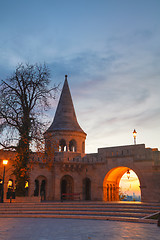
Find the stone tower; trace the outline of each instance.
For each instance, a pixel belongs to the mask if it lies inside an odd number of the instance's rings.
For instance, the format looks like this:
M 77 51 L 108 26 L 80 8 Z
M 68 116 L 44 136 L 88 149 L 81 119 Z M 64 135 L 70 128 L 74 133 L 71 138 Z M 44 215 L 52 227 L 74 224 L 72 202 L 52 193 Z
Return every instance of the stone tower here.
M 65 75 L 65 80 L 59 101 L 56 111 L 54 119 L 51 125 L 45 133 L 44 136 L 45 136 L 46 152 L 50 150 L 52 152 L 54 152 L 54 156 L 57 157 L 57 161 L 68 161 L 74 157 L 81 156 L 82 158 L 85 154 L 85 144 L 86 134 L 79 125 L 76 116 L 68 83 L 67 79 L 67 75 Z

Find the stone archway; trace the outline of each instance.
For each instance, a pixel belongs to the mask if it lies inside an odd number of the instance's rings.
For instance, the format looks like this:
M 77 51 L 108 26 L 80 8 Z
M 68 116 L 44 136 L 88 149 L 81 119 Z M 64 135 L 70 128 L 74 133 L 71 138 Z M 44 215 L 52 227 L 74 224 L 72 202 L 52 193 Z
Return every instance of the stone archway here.
M 64 175 L 61 180 L 60 189 L 61 187 L 61 198 L 62 200 L 62 195 L 65 194 L 69 194 L 74 193 L 74 183 L 73 178 L 69 175 Z
M 47 186 L 47 178 L 45 176 L 41 175 L 39 176 L 35 179 L 35 180 L 34 196 L 41 196 L 42 201 L 43 200 L 46 200 Z
M 127 171 L 128 170 L 133 170 L 135 172 L 133 169 L 127 167 L 121 166 L 114 168 L 109 171 L 106 175 L 103 182 L 103 201 L 119 201 L 119 184 L 122 177 Z M 140 180 L 138 174 L 137 176 L 140 182 Z

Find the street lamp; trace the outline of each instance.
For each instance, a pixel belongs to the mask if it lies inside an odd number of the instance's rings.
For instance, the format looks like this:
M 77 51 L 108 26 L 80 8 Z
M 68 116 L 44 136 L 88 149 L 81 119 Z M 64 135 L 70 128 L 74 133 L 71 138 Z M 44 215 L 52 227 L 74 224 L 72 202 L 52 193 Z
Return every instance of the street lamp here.
M 127 173 L 127 177 L 129 181 L 130 175 L 130 170 L 128 168 Z
M 3 173 L 3 177 L 2 190 L 1 199 L 1 203 L 5 202 L 4 201 L 4 186 L 5 172 L 5 167 L 8 163 L 8 160 L 3 160 L 4 169 Z
M 136 144 L 136 137 L 137 133 L 135 129 L 134 129 L 133 133 L 134 141 L 135 146 Z

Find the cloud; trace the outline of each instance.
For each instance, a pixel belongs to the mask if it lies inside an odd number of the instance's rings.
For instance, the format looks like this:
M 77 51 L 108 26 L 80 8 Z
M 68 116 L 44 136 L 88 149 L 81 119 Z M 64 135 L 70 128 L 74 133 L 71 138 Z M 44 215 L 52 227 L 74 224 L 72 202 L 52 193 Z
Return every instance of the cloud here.
M 142 12 L 134 3 L 134 8 L 138 13 L 138 18 L 132 18 L 131 8 L 125 14 L 131 14 L 128 18 L 130 22 L 122 22 L 126 20 L 126 15 L 121 16 L 124 7 L 120 6 L 121 11 L 113 5 L 112 8 L 117 15 L 115 19 L 108 17 L 102 9 L 98 9 L 103 13 L 103 18 L 93 15 L 88 18 L 88 11 L 85 9 L 85 19 L 88 20 L 86 26 L 80 24 L 82 19 L 77 16 L 78 24 L 73 22 L 72 16 L 64 19 L 59 17 L 59 14 L 54 7 L 54 14 L 49 8 L 49 15 L 46 16 L 47 21 L 40 16 L 40 10 L 38 14 L 33 9 L 37 9 L 36 4 L 31 10 L 31 18 L 29 18 L 29 24 L 25 21 L 21 24 L 18 18 L 11 23 L 8 19 L 1 29 L 2 37 L 0 40 L 0 76 L 6 76 L 12 71 L 19 62 L 46 62 L 50 67 L 52 74 L 52 82 L 61 83 L 60 88 L 62 88 L 65 74 L 68 74 L 69 83 L 76 111 L 80 124 L 88 134 L 90 148 L 95 140 L 99 143 L 106 142 L 109 144 L 124 141 L 128 138 L 123 134 L 124 140 L 120 137 L 122 132 L 126 132 L 138 125 L 142 129 L 148 129 L 150 125 L 154 129 L 158 125 L 160 96 L 159 92 L 160 86 L 160 69 L 159 65 L 160 59 L 160 51 L 159 46 L 160 38 L 159 27 L 155 20 L 148 18 L 148 15 L 142 16 Z M 49 113 L 53 117 L 58 98 L 56 102 L 52 102 L 52 108 Z M 28 19 L 28 11 L 25 11 L 25 16 L 24 20 Z M 115 21 L 110 27 L 108 23 L 111 19 Z M 70 14 L 65 11 L 65 17 Z M 89 22 L 92 18 L 94 25 Z M 108 8 L 108 15 L 112 15 Z M 45 4 L 45 10 L 48 14 L 47 8 Z M 144 19 L 149 21 L 143 23 Z M 67 3 L 68 9 L 71 7 Z M 80 8 L 83 13 L 84 8 Z M 138 26 L 135 22 L 139 22 Z

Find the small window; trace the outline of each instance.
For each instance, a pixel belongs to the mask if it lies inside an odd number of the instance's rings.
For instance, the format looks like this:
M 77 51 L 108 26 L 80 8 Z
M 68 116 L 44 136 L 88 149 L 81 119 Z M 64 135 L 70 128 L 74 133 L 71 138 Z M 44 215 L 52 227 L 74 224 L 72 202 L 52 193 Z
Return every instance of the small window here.
M 77 150 L 77 145 L 75 140 L 71 140 L 69 143 L 69 151 L 74 152 L 78 151 Z
M 62 138 L 59 142 L 59 152 L 62 152 L 67 151 L 66 141 L 63 139 Z

